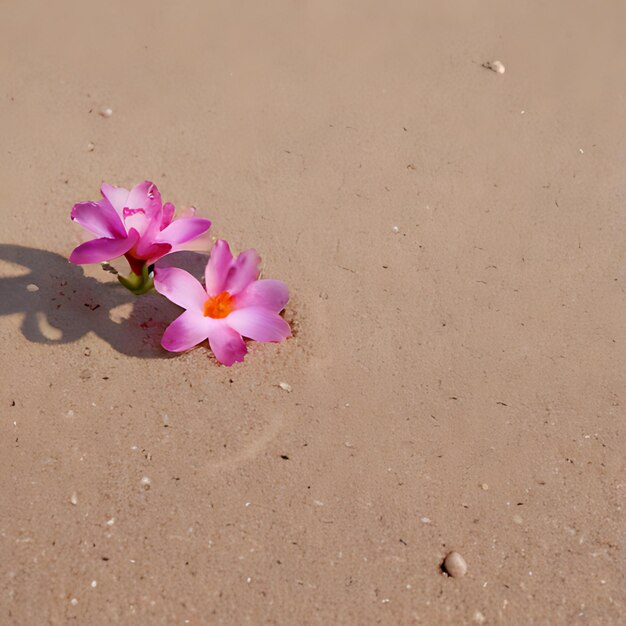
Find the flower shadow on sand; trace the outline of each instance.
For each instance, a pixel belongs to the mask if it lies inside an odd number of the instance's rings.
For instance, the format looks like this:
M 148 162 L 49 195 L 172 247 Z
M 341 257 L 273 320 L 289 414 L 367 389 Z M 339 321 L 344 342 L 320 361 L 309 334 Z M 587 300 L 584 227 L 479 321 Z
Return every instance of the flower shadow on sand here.
M 167 325 L 180 313 L 180 309 L 156 293 L 136 297 L 116 282 L 101 282 L 85 275 L 81 266 L 71 265 L 65 257 L 48 251 L 9 244 L 0 244 L 0 315 L 23 314 L 21 329 L 24 338 L 33 342 L 52 345 L 76 342 L 92 332 L 123 354 L 146 358 L 169 358 L 173 356 L 161 348 L 160 339 Z M 179 253 L 177 262 L 198 267 L 206 257 L 189 253 Z M 38 289 L 34 289 L 28 285 L 36 285 Z

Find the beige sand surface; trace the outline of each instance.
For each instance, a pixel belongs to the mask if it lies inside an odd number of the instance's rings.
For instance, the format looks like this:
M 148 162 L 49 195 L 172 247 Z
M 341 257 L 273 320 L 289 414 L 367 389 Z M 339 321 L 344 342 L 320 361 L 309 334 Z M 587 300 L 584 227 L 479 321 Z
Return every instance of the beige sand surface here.
M 616 624 L 624 622 L 624 466 L 626 219 L 626 4 L 614 1 L 392 2 L 37 1 L 3 2 L 0 11 L 0 334 L 3 372 L 0 395 L 0 624 L 43 624 Z M 283 345 L 255 344 L 243 365 L 219 368 L 204 347 L 175 358 L 159 349 L 159 336 L 178 310 L 152 294 L 135 300 L 97 267 L 77 268 L 64 260 L 84 234 L 68 220 L 72 203 L 97 197 L 100 181 L 129 186 L 148 177 L 178 206 L 195 205 L 238 250 L 255 246 L 264 258 L 265 275 L 288 281 L 293 295 L 287 312 L 297 336 Z M 463 579 L 444 577 L 438 568 L 450 549 L 461 551 L 470 569 Z M 498 58 L 507 68 L 502 76 L 480 66 Z

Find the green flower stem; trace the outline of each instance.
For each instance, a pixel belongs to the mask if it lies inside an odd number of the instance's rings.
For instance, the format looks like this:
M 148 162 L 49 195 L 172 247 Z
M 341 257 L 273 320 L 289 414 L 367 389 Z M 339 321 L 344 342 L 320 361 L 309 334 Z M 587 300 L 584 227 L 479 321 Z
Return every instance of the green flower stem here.
M 153 277 L 149 270 L 148 265 L 144 265 L 141 275 L 138 275 L 131 271 L 131 273 L 126 277 L 118 274 L 118 279 L 121 284 L 134 294 L 139 295 L 144 294 L 151 290 L 154 286 Z

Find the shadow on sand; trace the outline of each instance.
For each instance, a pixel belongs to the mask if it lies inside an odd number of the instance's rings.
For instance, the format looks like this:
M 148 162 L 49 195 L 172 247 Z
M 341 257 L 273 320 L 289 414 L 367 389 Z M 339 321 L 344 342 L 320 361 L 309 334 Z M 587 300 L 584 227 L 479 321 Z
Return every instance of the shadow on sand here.
M 169 323 L 181 313 L 180 309 L 155 292 L 140 296 L 133 295 L 115 281 L 104 283 L 85 275 L 81 267 L 71 264 L 61 255 L 37 249 L 0 243 L 0 315 L 23 314 L 21 330 L 27 340 L 42 344 L 64 344 L 77 341 L 92 331 L 122 354 L 147 358 L 167 358 L 173 355 L 160 348 L 160 337 Z M 190 253 L 178 253 L 176 263 L 195 273 L 205 257 Z

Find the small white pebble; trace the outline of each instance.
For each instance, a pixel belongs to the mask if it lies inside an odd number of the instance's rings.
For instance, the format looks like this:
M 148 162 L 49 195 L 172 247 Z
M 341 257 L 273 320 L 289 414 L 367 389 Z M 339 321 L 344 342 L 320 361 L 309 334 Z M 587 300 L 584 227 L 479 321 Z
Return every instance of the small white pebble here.
M 78 600 L 76 598 L 72 598 L 70 601 L 70 603 L 72 606 L 76 606 L 78 604 Z
M 285 382 L 280 382 L 279 385 L 280 388 L 289 393 L 292 391 L 292 386 L 289 384 Z
M 481 485 L 481 489 L 484 491 L 486 491 L 490 488 L 489 487 L 487 483 L 482 483 Z
M 95 148 L 95 144 L 93 142 L 89 142 L 87 145 L 87 149 L 89 152 L 93 152 Z
M 505 66 L 500 61 L 496 60 L 491 62 L 484 62 L 483 67 L 499 74 L 505 74 Z
M 26 290 L 29 292 L 35 292 L 39 291 L 39 287 L 35 284 L 31 283 L 26 286 Z
M 481 624 L 485 623 L 486 619 L 483 613 L 477 610 L 474 614 L 473 617 L 474 622 Z
M 169 417 L 167 414 L 163 414 L 162 416 L 162 420 L 164 427 L 168 427 L 169 425 Z
M 109 107 L 105 107 L 100 110 L 99 113 L 100 116 L 107 118 L 111 117 L 113 113 L 113 110 Z
M 411 589 L 412 587 L 412 585 L 410 584 L 406 584 L 406 589 Z
M 380 601 L 383 603 L 389 603 L 390 601 L 390 599 L 389 598 L 385 598 Z
M 393 233 L 398 234 L 400 229 L 399 228 L 399 227 L 394 225 L 392 228 Z
M 321 501 L 317 500 L 313 500 L 313 503 L 317 506 L 324 506 L 324 503 Z
M 525 114 L 525 110 L 521 110 L 521 114 L 524 115 Z
M 420 521 L 424 524 L 429 524 L 431 523 L 431 519 L 428 517 L 424 517 L 426 516 L 422 517 L 421 517 Z
M 70 498 L 70 500 L 71 504 L 75 506 L 78 502 L 78 500 L 76 492 L 73 492 Z
M 91 583 L 91 587 L 94 588 L 98 587 L 97 586 L 97 581 L 95 580 L 94 579 Z
M 245 505 L 245 507 L 247 507 L 251 506 L 251 502 L 246 502 Z
M 109 262 L 101 262 L 101 266 L 103 270 L 114 275 L 118 275 L 118 272 L 115 268 L 111 266 Z
M 581 148 L 579 148 L 579 152 L 580 154 L 584 154 L 584 150 Z
M 146 476 L 145 476 L 141 479 L 140 483 L 143 487 L 145 490 L 149 490 L 151 486 L 151 482 L 152 482 L 150 478 Z
M 114 525 L 115 521 L 115 517 L 113 517 L 108 520 L 107 520 L 106 524 L 109 526 L 110 526 Z
M 445 558 L 443 565 L 445 571 L 449 576 L 457 578 L 463 576 L 467 573 L 468 567 L 466 562 L 462 555 L 455 551 L 451 551 Z
M 252 579 L 251 577 L 247 577 L 246 582 L 249 583 L 253 580 Z

